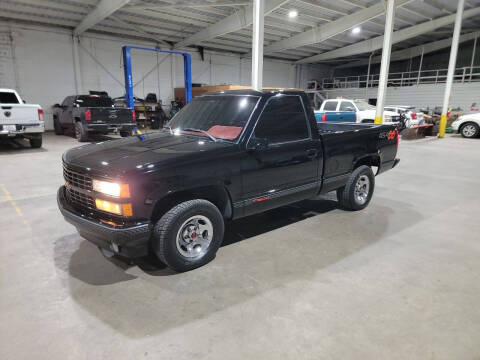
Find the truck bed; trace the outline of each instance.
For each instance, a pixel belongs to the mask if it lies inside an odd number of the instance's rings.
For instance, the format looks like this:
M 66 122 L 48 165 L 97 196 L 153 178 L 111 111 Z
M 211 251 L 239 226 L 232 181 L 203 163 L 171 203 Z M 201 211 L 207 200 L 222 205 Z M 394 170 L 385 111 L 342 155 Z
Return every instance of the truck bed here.
M 323 177 L 324 185 L 321 192 L 327 192 L 336 187 L 337 181 L 342 181 L 342 177 L 347 177 L 352 171 L 352 165 L 359 161 L 364 157 L 369 156 L 377 158 L 378 162 L 378 173 L 385 170 L 395 158 L 397 147 L 396 142 L 392 139 L 397 135 L 395 126 L 387 124 L 336 123 L 320 122 L 317 125 L 324 149 L 324 165 Z
M 321 122 L 317 122 L 318 132 L 322 135 L 329 133 L 343 133 L 353 131 L 360 131 L 365 129 L 369 129 L 377 127 L 386 126 L 382 125 L 369 123 L 350 123 L 352 122 L 344 123 Z

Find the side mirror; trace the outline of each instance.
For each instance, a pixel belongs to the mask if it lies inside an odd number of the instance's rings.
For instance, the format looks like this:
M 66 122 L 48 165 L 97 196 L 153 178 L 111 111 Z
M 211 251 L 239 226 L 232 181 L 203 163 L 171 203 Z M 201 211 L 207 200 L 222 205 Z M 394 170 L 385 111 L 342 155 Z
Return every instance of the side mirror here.
M 247 146 L 247 151 L 252 152 L 267 149 L 269 145 L 268 140 L 269 139 L 264 138 L 260 138 L 252 137 L 248 143 Z

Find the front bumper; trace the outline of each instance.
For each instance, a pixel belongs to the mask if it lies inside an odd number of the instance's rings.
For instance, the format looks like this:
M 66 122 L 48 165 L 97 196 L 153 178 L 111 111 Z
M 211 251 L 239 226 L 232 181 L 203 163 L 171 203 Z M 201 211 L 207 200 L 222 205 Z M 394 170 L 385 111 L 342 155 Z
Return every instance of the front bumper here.
M 112 124 L 98 123 L 100 124 L 88 124 L 87 127 L 87 131 L 92 132 L 115 132 L 126 131 L 131 132 L 137 125 L 134 123 Z
M 454 121 L 451 125 L 451 127 L 454 132 L 458 132 L 460 126 L 460 122 Z
M 87 240 L 102 248 L 127 258 L 136 258 L 144 256 L 148 254 L 149 246 L 149 241 L 153 227 L 150 222 L 139 223 L 126 227 L 115 227 L 106 225 L 102 223 L 97 219 L 90 218 L 84 215 L 79 213 L 68 204 L 65 195 L 65 186 L 61 186 L 57 193 L 57 203 L 60 210 L 66 221 L 74 225 L 81 236 Z

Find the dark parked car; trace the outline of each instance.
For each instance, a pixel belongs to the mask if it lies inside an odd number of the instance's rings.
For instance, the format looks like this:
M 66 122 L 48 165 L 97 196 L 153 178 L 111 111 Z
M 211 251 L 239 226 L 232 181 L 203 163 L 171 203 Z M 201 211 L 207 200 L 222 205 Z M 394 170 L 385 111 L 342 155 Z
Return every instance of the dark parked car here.
M 136 126 L 135 111 L 128 108 L 115 108 L 112 100 L 109 96 L 95 95 L 87 95 L 67 96 L 61 104 L 55 104 L 53 117 L 55 133 L 60 136 L 67 130 L 74 132 L 76 138 L 81 142 L 87 141 L 90 134 L 107 134 L 113 132 L 119 132 L 122 137 L 130 136 L 132 131 Z
M 247 216 L 336 190 L 341 207 L 352 210 L 364 209 L 372 198 L 375 182 L 374 166 L 378 174 L 397 166 L 398 131 L 391 125 L 317 123 L 307 96 L 302 91 L 254 91 L 242 90 L 207 94 L 195 98 L 176 115 L 162 132 L 103 142 L 69 150 L 63 156 L 64 178 L 67 183 L 58 190 L 58 205 L 66 220 L 73 224 L 83 237 L 100 247 L 104 253 L 132 258 L 146 255 L 151 248 L 161 261 L 177 271 L 187 271 L 213 260 L 223 238 L 225 221 Z

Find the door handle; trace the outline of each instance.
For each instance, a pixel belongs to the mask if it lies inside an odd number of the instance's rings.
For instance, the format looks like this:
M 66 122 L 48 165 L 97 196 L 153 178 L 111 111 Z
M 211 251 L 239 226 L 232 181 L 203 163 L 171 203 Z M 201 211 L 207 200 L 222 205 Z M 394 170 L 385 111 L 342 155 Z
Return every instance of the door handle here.
M 316 157 L 318 153 L 318 150 L 316 149 L 308 149 L 310 150 L 306 150 L 306 154 L 309 159 L 312 159 Z

